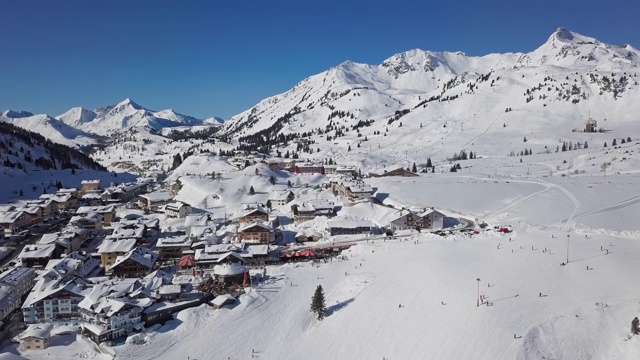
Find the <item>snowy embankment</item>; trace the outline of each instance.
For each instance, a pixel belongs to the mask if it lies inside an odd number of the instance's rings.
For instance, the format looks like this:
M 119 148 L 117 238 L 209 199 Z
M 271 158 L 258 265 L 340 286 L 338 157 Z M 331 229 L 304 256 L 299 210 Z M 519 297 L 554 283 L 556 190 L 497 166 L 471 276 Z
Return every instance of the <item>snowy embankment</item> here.
M 548 358 L 597 359 L 628 359 L 640 355 L 640 340 L 625 341 L 631 320 L 638 313 L 637 298 L 640 287 L 636 280 L 640 273 L 636 258 L 640 245 L 632 239 L 598 235 L 572 238 L 569 266 L 560 266 L 566 255 L 566 238 L 522 227 L 509 235 L 487 232 L 472 238 L 460 235 L 443 239 L 429 234 L 399 242 L 362 243 L 346 252 L 347 261 L 338 260 L 313 266 L 308 263 L 291 264 L 268 268 L 268 281 L 240 298 L 240 303 L 230 309 L 214 310 L 207 307 L 186 310 L 177 315 L 177 319 L 154 332 L 143 346 L 130 344 L 117 348 L 119 359 L 233 358 L 250 358 L 254 349 L 261 358 L 270 359 L 386 358 L 403 359 L 431 357 L 445 359 L 539 359 Z M 311 297 L 317 284 L 323 285 L 327 299 L 328 317 L 318 322 L 309 311 Z M 477 286 L 489 305 L 476 307 Z M 317 343 L 332 343 L 319 349 Z M 610 251 L 600 251 L 600 245 Z

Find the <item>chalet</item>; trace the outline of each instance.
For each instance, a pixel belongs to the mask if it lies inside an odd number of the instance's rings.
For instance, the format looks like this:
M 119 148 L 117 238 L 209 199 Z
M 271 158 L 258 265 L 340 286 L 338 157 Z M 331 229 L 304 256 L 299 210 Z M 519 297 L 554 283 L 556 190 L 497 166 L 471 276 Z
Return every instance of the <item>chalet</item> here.
M 43 199 L 29 200 L 25 203 L 29 206 L 35 206 L 39 207 L 42 211 L 42 216 L 46 219 L 51 217 L 57 212 L 57 208 L 49 197 L 48 199 Z
M 298 174 L 325 174 L 325 169 L 323 165 L 321 164 L 317 164 L 306 163 L 302 164 L 299 164 L 295 165 L 295 173 Z
M 192 209 L 190 205 L 182 202 L 173 202 L 165 205 L 165 213 L 167 217 L 176 218 L 184 218 L 191 213 Z
M 35 206 L 34 206 L 27 205 L 22 207 L 18 208 L 18 211 L 22 211 L 28 214 L 30 218 L 30 223 L 31 225 L 40 224 L 43 220 L 44 217 L 42 208 Z
M 102 222 L 104 226 L 111 226 L 114 221 L 116 217 L 116 207 L 113 205 L 108 205 L 104 206 L 83 206 L 79 207 L 76 211 L 76 215 L 86 215 L 92 213 L 96 213 L 103 216 Z
M 191 228 L 188 236 L 193 242 L 191 247 L 194 249 L 201 248 L 207 245 L 211 245 L 217 243 L 218 240 L 216 232 L 215 226 L 196 226 Z
M 407 170 L 402 167 L 396 167 L 398 168 L 394 168 L 391 170 L 384 170 L 381 172 L 370 172 L 369 175 L 371 177 L 388 177 L 392 176 L 409 177 L 414 177 L 419 176 L 419 175 Z
M 14 267 L 0 275 L 0 329 L 7 325 L 11 317 L 16 309 L 20 309 L 22 302 L 22 298 L 31 290 L 35 283 L 36 274 L 33 269 L 25 267 Z
M 417 214 L 416 213 L 417 218 L 416 225 L 423 229 L 440 229 L 444 227 L 444 221 L 445 215 L 437 211 L 432 208 L 428 208 L 423 211 Z
M 114 186 L 107 187 L 100 195 L 102 203 L 126 202 L 143 193 L 146 191 L 149 185 L 145 182 L 133 182 L 129 183 L 125 183 Z
M 284 159 L 280 158 L 271 158 L 266 161 L 270 170 L 284 170 L 285 166 L 285 164 Z
M 347 197 L 349 201 L 366 200 L 371 200 L 374 192 L 372 188 L 367 184 L 362 181 L 350 180 L 343 177 L 331 181 L 331 186 L 333 190 L 336 195 L 341 195 Z
M 334 211 L 335 207 L 334 203 L 324 199 L 316 199 L 314 200 L 310 200 L 301 204 L 294 209 L 294 217 L 295 221 L 307 221 L 319 216 L 325 216 L 330 218 L 334 216 Z
M 28 295 L 22 307 L 23 317 L 26 324 L 40 323 L 56 320 L 79 319 L 80 317 L 77 304 L 84 298 L 92 285 L 83 279 L 100 265 L 98 260 L 74 252 L 61 259 L 51 260 L 43 272 L 38 278 L 36 284 Z
M 274 242 L 275 238 L 274 230 L 273 229 L 269 222 L 258 219 L 251 222 L 245 223 L 239 228 L 239 237 L 240 241 L 245 243 L 262 244 L 270 244 Z
M 427 208 L 420 212 L 403 211 L 390 221 L 388 228 L 393 231 L 412 229 L 440 229 L 444 227 L 444 219 L 445 215 L 431 208 Z
M 87 214 L 74 216 L 68 221 L 72 226 L 88 230 L 93 237 L 102 230 L 103 224 L 103 216 L 97 213 L 93 212 Z
M 22 307 L 24 322 L 26 324 L 40 323 L 41 322 L 66 319 L 78 319 L 80 316 L 78 311 L 77 304 L 83 299 L 85 290 L 89 284 L 81 278 L 73 277 L 48 277 L 48 275 L 43 275 L 38 281 L 34 287 L 34 291 L 30 293 Z
M 83 205 L 92 206 L 98 206 L 102 204 L 102 196 L 100 193 L 94 192 L 90 192 L 92 193 L 87 193 L 81 196 L 80 200 L 79 198 L 79 203 Z
M 174 235 L 170 236 L 166 236 L 158 238 L 156 245 L 159 255 L 160 260 L 180 259 L 183 254 L 183 252 L 191 250 L 191 248 L 193 241 L 189 236 L 185 235 Z
M 86 296 L 78 305 L 83 321 L 81 325 L 83 335 L 87 336 L 97 344 L 106 341 L 119 339 L 138 332 L 142 330 L 142 322 L 141 315 L 144 309 L 140 304 L 147 305 L 151 305 L 151 301 L 141 301 L 124 297 L 120 298 L 100 297 L 98 301 L 93 301 L 91 296 Z
M 107 268 L 107 272 L 117 277 L 133 278 L 135 277 L 140 278 L 146 276 L 154 270 L 155 265 L 158 255 L 148 249 L 142 248 L 137 248 L 130 251 L 123 255 L 117 257 L 115 262 L 111 267 Z
M 0 228 L 4 230 L 4 234 L 8 236 L 16 234 L 25 229 L 31 225 L 31 218 L 29 214 L 23 211 L 12 211 L 10 212 L 0 213 Z
M 106 269 L 110 267 L 116 262 L 117 258 L 126 254 L 135 249 L 136 245 L 136 238 L 126 238 L 120 239 L 108 237 L 103 242 L 98 249 L 98 253 L 100 254 L 102 266 Z
M 27 350 L 31 351 L 36 350 L 43 350 L 47 348 L 51 334 L 51 325 L 47 324 L 32 324 L 22 333 L 18 337 L 20 344 L 20 349 L 24 351 Z
M 151 193 L 145 194 L 139 196 L 138 203 L 138 207 L 146 211 L 157 211 L 159 207 L 160 207 L 169 203 L 173 200 L 173 195 L 169 192 L 155 192 Z
M 38 243 L 45 245 L 52 244 L 57 246 L 53 256 L 58 257 L 63 254 L 68 254 L 77 250 L 89 239 L 90 231 L 82 228 L 70 228 L 57 233 L 43 234 Z
M 26 245 L 21 252 L 18 257 L 21 261 L 23 266 L 32 268 L 33 267 L 45 267 L 49 260 L 53 257 L 56 247 L 55 245 L 51 244 L 44 245 L 36 244 L 34 245 Z
M 77 207 L 77 198 L 73 194 L 69 193 L 58 193 L 53 195 L 47 194 L 40 195 L 40 199 L 50 199 L 54 204 L 57 209 L 57 213 L 67 213 L 73 210 Z
M 270 193 L 269 200 L 273 208 L 279 207 L 284 205 L 290 202 L 294 199 L 294 194 L 289 190 L 275 190 Z
M 306 229 L 302 229 L 296 233 L 295 237 L 296 241 L 301 242 L 314 241 L 318 241 L 322 239 L 323 237 L 322 233 L 316 230 L 305 228 Z
M 246 223 L 251 222 L 255 220 L 261 220 L 265 222 L 269 221 L 269 211 L 262 207 L 258 206 L 257 208 L 250 209 L 245 211 L 239 218 L 239 223 Z
M 92 192 L 97 193 L 101 192 L 102 190 L 102 184 L 101 180 L 83 180 L 81 183 L 81 195 Z
M 347 219 L 343 220 L 333 220 L 328 222 L 328 228 L 331 236 L 340 235 L 367 234 L 371 234 L 374 226 L 370 221 L 362 220 L 356 220 Z

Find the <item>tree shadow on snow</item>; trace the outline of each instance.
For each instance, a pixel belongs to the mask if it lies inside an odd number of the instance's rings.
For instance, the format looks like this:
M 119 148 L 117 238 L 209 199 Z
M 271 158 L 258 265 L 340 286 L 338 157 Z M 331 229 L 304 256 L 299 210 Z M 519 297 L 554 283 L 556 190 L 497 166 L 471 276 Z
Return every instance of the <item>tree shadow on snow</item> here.
M 335 312 L 345 307 L 351 303 L 355 300 L 355 298 L 351 298 L 344 301 L 335 304 L 326 308 L 325 312 L 325 316 L 330 316 Z

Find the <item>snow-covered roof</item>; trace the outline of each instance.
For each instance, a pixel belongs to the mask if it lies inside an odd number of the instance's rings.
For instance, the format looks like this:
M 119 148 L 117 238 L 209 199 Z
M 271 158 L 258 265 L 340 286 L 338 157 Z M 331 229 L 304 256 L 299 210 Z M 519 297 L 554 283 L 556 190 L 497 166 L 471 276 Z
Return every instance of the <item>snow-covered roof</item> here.
M 103 220 L 103 215 L 93 212 L 91 212 L 86 214 L 73 216 L 69 221 L 71 222 L 69 223 L 74 223 L 82 220 L 95 223 Z
M 170 203 L 165 206 L 165 210 L 176 211 L 176 212 L 180 210 L 180 208 L 187 206 L 189 206 L 188 204 L 181 202 L 174 202 Z
M 136 248 L 123 255 L 117 257 L 115 263 L 109 268 L 112 269 L 127 260 L 132 260 L 143 266 L 147 268 L 151 268 L 157 259 L 159 255 L 146 248 Z
M 269 213 L 269 211 L 265 208 L 261 206 L 257 206 L 257 207 L 245 210 L 239 217 L 244 217 L 249 215 L 255 212 L 260 212 L 268 215 Z
M 226 304 L 232 303 L 236 301 L 236 298 L 229 294 L 223 294 L 218 296 L 212 300 L 212 304 L 218 307 L 220 307 Z
M 37 244 L 33 245 L 28 245 L 24 247 L 22 251 L 18 257 L 21 259 L 34 258 L 50 258 L 53 254 L 55 250 L 55 245 L 49 244 L 43 245 L 45 244 Z
M 159 288 L 158 293 L 162 295 L 175 294 L 179 294 L 181 291 L 181 286 L 179 285 L 172 284 L 170 285 L 163 285 Z
M 333 210 L 335 206 L 333 202 L 325 199 L 314 199 L 305 202 L 298 206 L 298 211 L 302 211 L 309 212 L 307 211 L 325 210 L 330 209 L 328 210 Z
M 204 252 L 212 254 L 220 254 L 232 251 L 235 252 L 240 252 L 244 250 L 246 245 L 243 243 L 234 243 L 232 244 L 220 244 L 210 245 L 205 247 Z
M 269 222 L 264 221 L 259 219 L 256 219 L 252 221 L 247 223 L 244 223 L 239 229 L 240 232 L 243 232 L 253 227 L 257 226 L 267 230 L 272 231 L 273 229 Z
M 18 339 L 21 340 L 29 338 L 45 339 L 49 339 L 51 331 L 52 326 L 49 324 L 30 324 L 26 330 L 19 334 Z
M 192 242 L 191 238 L 185 235 L 173 235 L 171 236 L 167 236 L 158 238 L 156 245 L 156 247 L 160 248 L 164 247 L 191 246 Z
M 144 194 L 139 196 L 139 197 L 144 198 L 151 202 L 156 202 L 167 201 L 173 199 L 172 193 L 168 192 L 151 192 L 153 193 Z
M 82 185 L 89 184 L 100 184 L 101 182 L 101 180 L 82 180 L 81 183 Z
M 238 275 L 248 271 L 246 267 L 240 264 L 236 263 L 231 263 L 227 264 L 221 264 L 214 266 L 213 271 L 214 275 L 225 276 L 229 276 Z
M 79 207 L 76 211 L 76 214 L 80 215 L 83 214 L 96 213 L 101 214 L 110 213 L 114 213 L 116 209 L 114 205 L 106 205 L 104 206 L 83 206 Z
M 5 285 L 12 286 L 16 286 L 23 282 L 27 279 L 35 277 L 35 272 L 33 269 L 24 267 L 15 267 L 10 270 L 0 274 L 0 284 Z
M 142 238 L 146 229 L 145 225 L 137 221 L 121 221 L 116 224 L 112 233 L 109 237 L 113 239 L 132 238 Z
M 264 256 L 268 255 L 269 249 L 269 245 L 247 245 L 247 250 L 251 255 Z
M 86 200 L 97 200 L 101 199 L 101 194 L 99 193 L 92 192 L 88 192 L 82 196 L 81 199 Z
M 367 220 L 347 219 L 340 220 L 332 220 L 327 222 L 328 228 L 349 228 L 351 229 L 361 227 L 371 227 L 375 226 L 371 222 Z
M 118 239 L 106 238 L 103 242 L 98 249 L 98 253 L 118 253 L 116 252 L 124 253 L 129 252 L 135 248 L 136 244 L 136 239 L 131 238 L 123 239 Z
M 8 212 L 0 213 L 0 223 L 3 223 L 8 224 L 13 223 L 19 219 L 24 213 L 23 211 L 12 211 Z
M 289 190 L 277 190 L 271 192 L 269 198 L 269 200 L 278 201 L 286 201 L 292 192 Z

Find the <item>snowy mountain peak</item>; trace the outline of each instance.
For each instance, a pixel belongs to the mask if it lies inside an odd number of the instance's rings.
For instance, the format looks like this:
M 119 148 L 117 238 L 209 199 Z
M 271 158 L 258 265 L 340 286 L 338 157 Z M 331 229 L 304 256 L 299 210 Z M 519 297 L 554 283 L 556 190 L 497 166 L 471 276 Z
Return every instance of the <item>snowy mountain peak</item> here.
M 21 118 L 34 116 L 34 114 L 26 111 L 5 110 L 0 114 L 4 117 L 11 118 Z
M 143 107 L 139 105 L 131 99 L 129 98 L 127 98 L 122 101 L 114 106 L 115 107 L 123 107 L 128 106 L 133 108 L 137 110 L 139 110 L 143 109 Z
M 85 109 L 81 107 L 75 107 L 62 114 L 56 117 L 56 118 L 73 127 L 77 127 L 85 123 L 92 121 L 96 117 L 95 113 L 89 110 Z

